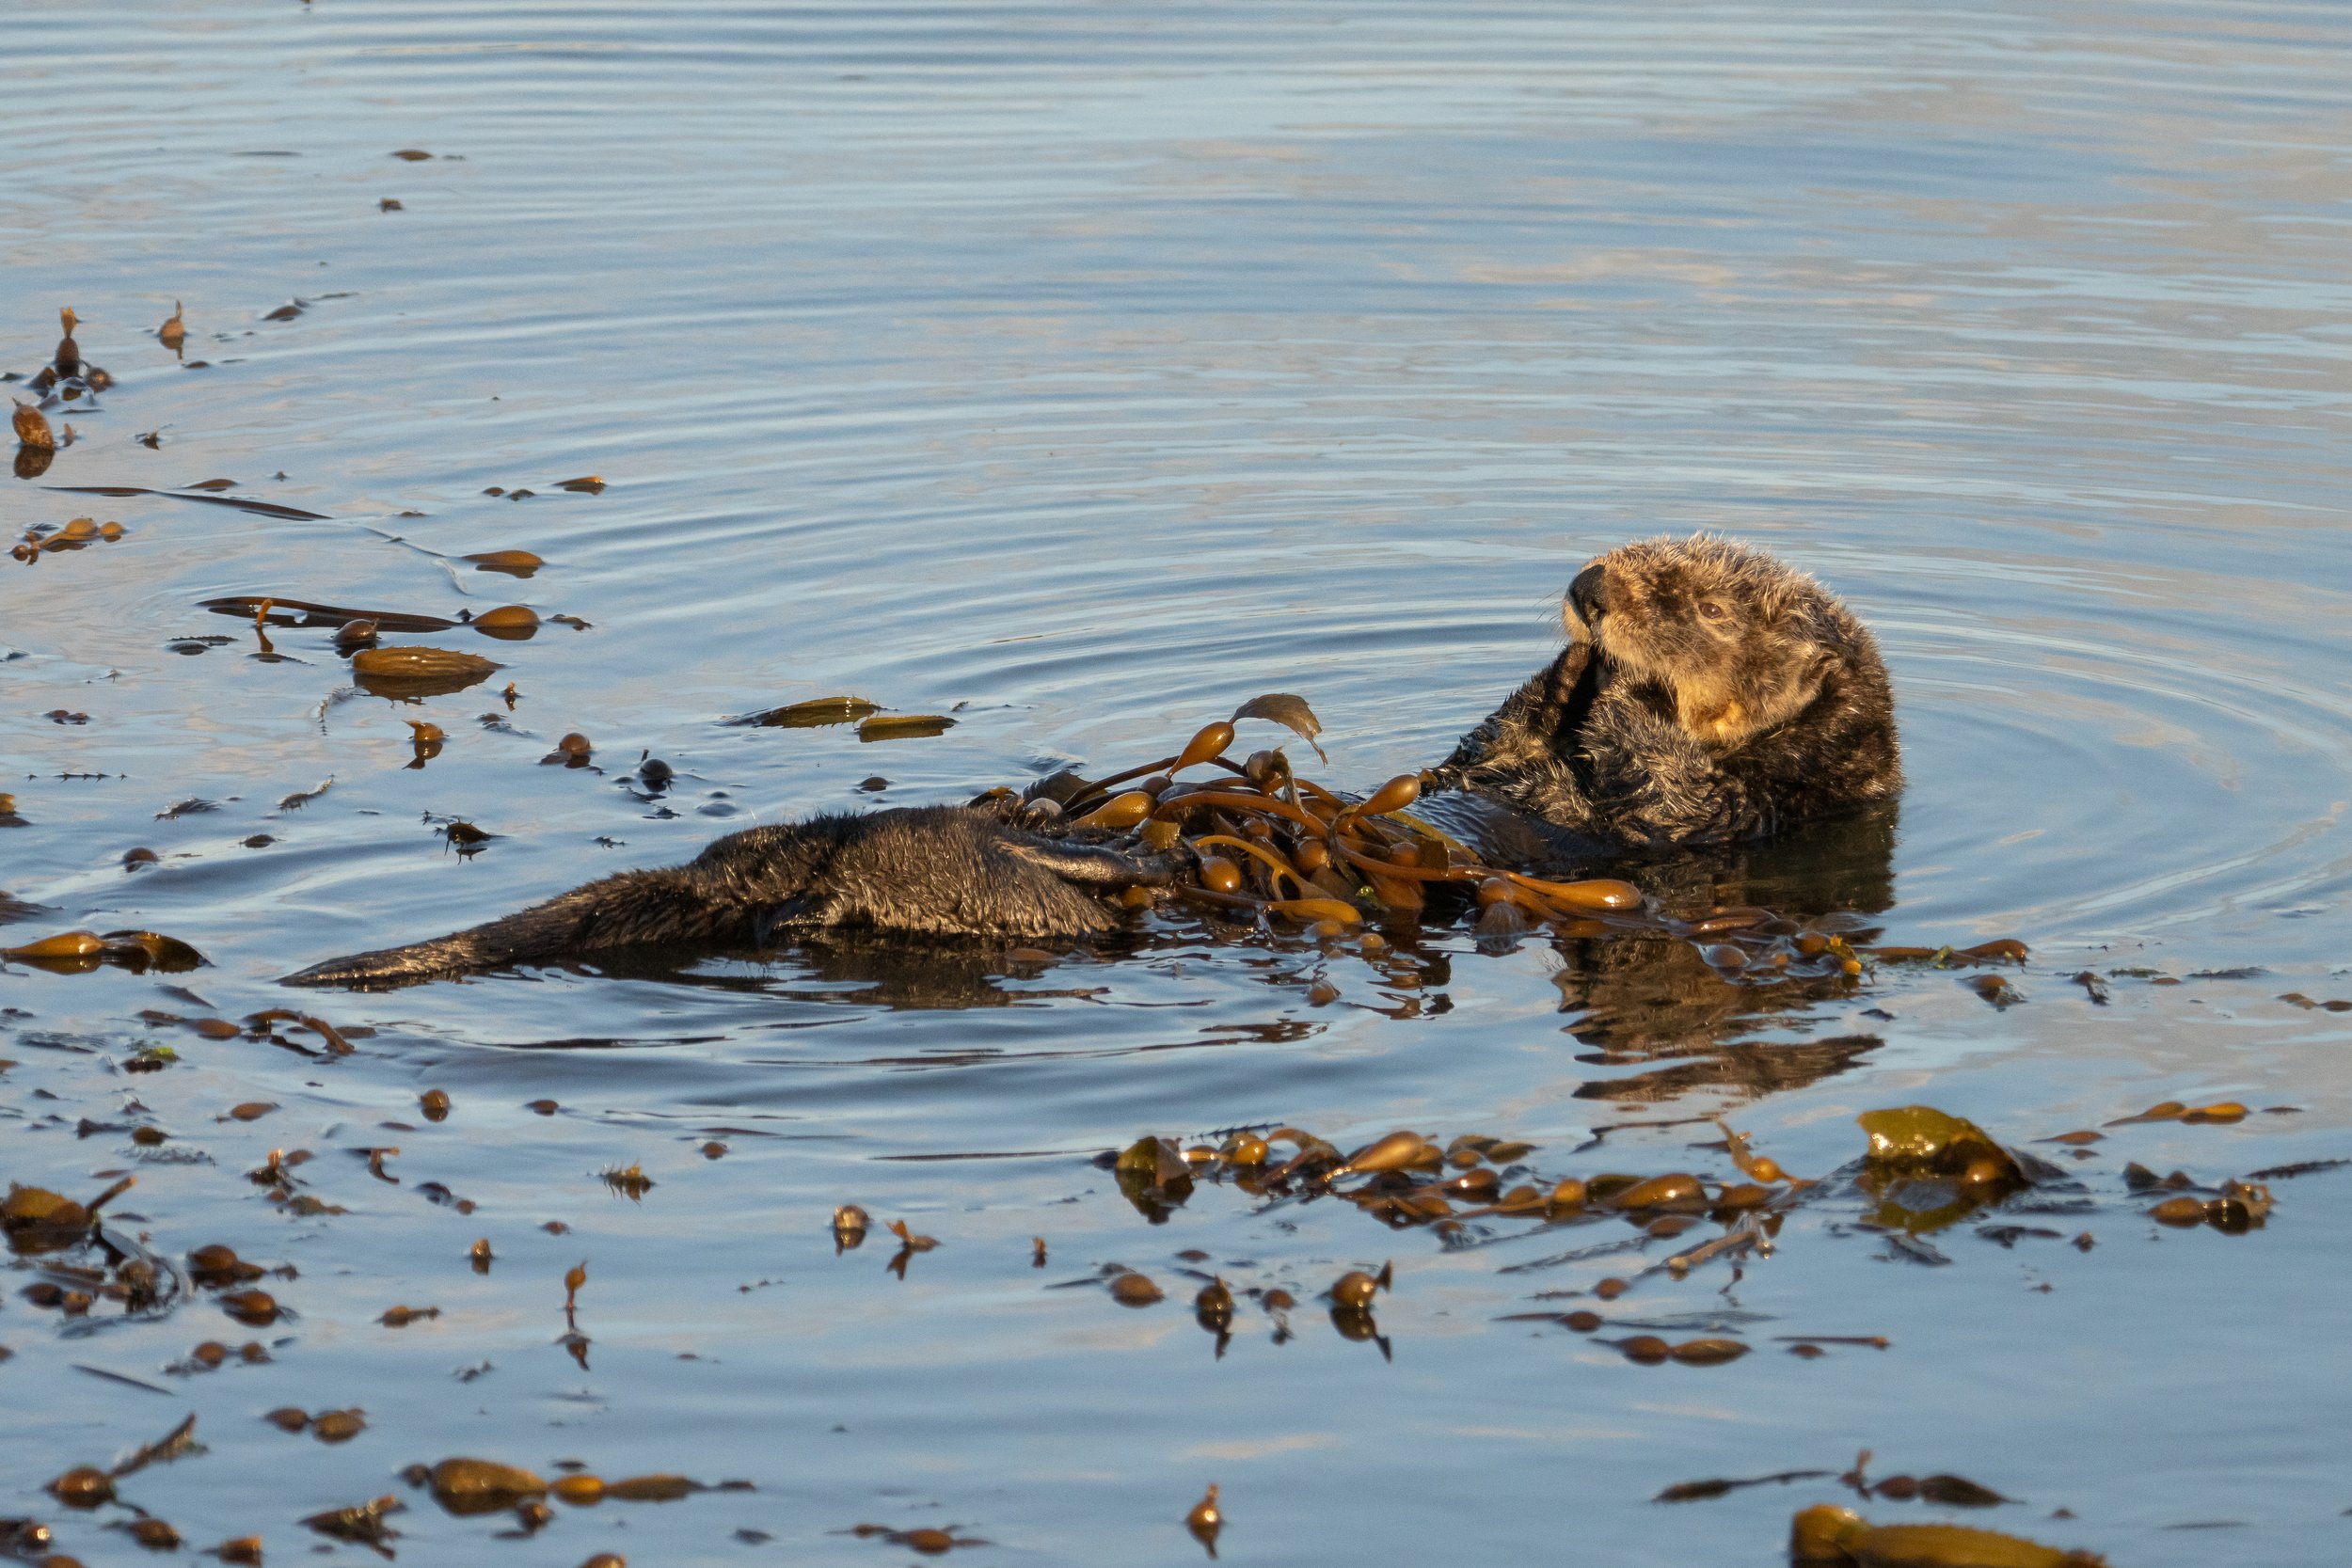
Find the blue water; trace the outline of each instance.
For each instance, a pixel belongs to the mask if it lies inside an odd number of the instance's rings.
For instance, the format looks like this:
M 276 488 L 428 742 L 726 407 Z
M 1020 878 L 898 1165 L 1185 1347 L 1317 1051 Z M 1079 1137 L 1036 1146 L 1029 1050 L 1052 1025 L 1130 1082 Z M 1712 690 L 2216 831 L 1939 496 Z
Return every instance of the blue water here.
M 0 573 L 0 757 L 26 828 L 0 830 L 0 889 L 38 906 L 7 937 L 146 926 L 193 942 L 214 966 L 180 978 L 0 969 L 0 1176 L 86 1196 L 135 1169 L 122 1227 L 171 1258 L 210 1240 L 298 1270 L 269 1365 L 170 1373 L 199 1339 L 255 1338 L 199 1300 L 154 1320 L 67 1322 L 8 1292 L 4 1515 L 38 1514 L 91 1562 L 128 1544 L 38 1490 L 198 1415 L 209 1451 L 120 1483 L 199 1546 L 258 1529 L 275 1561 L 311 1544 L 299 1516 L 398 1489 L 413 1560 L 898 1561 L 850 1525 L 961 1526 L 978 1560 L 1200 1560 L 1184 1512 L 1217 1481 L 1231 1561 L 1536 1551 L 1606 1563 L 1775 1562 L 1791 1510 L 1841 1497 L 1877 1518 L 1960 1517 L 1808 1481 L 1652 1506 L 1670 1482 L 1799 1468 L 1956 1471 L 2026 1501 L 1977 1521 L 2137 1564 L 2316 1563 L 2344 1553 L 2333 1359 L 2344 1174 L 2295 1178 L 2254 1234 L 2160 1231 L 2121 1181 L 2126 1161 L 2210 1180 L 2352 1151 L 2345 1015 L 2276 1000 L 2347 997 L 2351 370 L 2352 20 L 2332 5 L 1477 7 L 18 7 L 2 36 L 0 369 L 37 369 L 69 304 L 86 354 L 119 378 L 45 475 L 0 488 L 9 535 L 91 514 L 127 537 Z M 1144 761 L 1260 690 L 1305 693 L 1343 784 L 1425 766 L 1557 646 L 1556 596 L 1583 559 L 1629 537 L 1708 528 L 1747 537 L 1822 577 L 1878 630 L 1897 679 L 1912 783 L 1892 844 L 1830 841 L 1771 874 L 1883 882 L 1889 941 L 2031 942 L 2006 1011 L 1941 973 L 1883 972 L 1849 996 L 1731 988 L 1680 948 L 1479 950 L 1455 930 L 1376 957 L 1156 925 L 1136 952 L 1065 952 L 1052 967 L 807 955 L 668 975 L 550 972 L 303 1004 L 375 1033 L 336 1062 L 139 1022 L 140 1009 L 243 1018 L 302 963 L 480 921 L 611 869 L 684 859 L 715 832 L 828 805 L 946 800 L 1052 768 Z M 1644 1280 L 1612 1316 L 1769 1312 L 1731 1366 L 1642 1368 L 1565 1331 L 1494 1321 L 1639 1263 L 1624 1255 L 1502 1273 L 1631 1230 L 1499 1224 L 1465 1243 L 1212 1185 L 1151 1227 L 1086 1157 L 1141 1136 L 1289 1120 L 1346 1145 L 1399 1126 L 1529 1139 L 1539 1176 L 1728 1169 L 1706 1124 L 1591 1134 L 1723 1110 L 1792 1171 L 1821 1176 L 1861 1152 L 1855 1112 L 1924 1100 L 2021 1144 L 2170 1100 L 2255 1106 L 2241 1124 L 2112 1128 L 2056 1218 L 2000 1217 L 2097 1241 L 1940 1239 L 1950 1267 L 1891 1261 L 1850 1193 L 1799 1207 L 1764 1260 Z M 477 649 L 507 665 L 489 684 L 411 709 L 353 694 L 325 630 L 252 632 L 200 601 L 260 593 L 443 615 L 516 601 L 588 622 Z M 527 1542 L 439 1513 L 394 1472 L 457 1454 L 752 1481 L 758 1490 L 574 1512 Z M 850 731 L 726 728 L 724 716 L 840 691 L 960 720 L 945 736 L 862 746 Z M 1223 1359 L 1190 1318 L 1188 1266 L 1298 1296 L 1288 1343 L 1248 1307 Z M 1396 1259 L 1378 1349 L 1336 1336 L 1312 1295 L 1342 1270 Z M 896 1281 L 883 1237 L 836 1258 L 825 1217 L 845 1201 L 941 1238 Z M 240 1177 L 274 1148 L 317 1152 L 297 1175 L 346 1214 L 292 1220 Z M 183 486 L 211 477 L 320 521 L 43 485 Z M 332 1449 L 254 1419 L 278 1404 L 367 1408 L 369 1432 Z M 1171 1299 L 1138 1312 L 1063 1283 L 1115 1260 L 1153 1274 Z M 562 1272 L 586 1256 L 590 1370 L 563 1351 Z M 646 749 L 680 768 L 670 818 L 614 785 Z M 1788 1356 L 1777 1333 L 1887 1334 L 1891 1349 Z M 603 774 L 535 766 L 568 730 L 593 737 Z M 473 860 L 447 853 L 427 814 L 501 834 Z M 456 559 L 510 547 L 547 558 L 527 582 Z M 174 1163 L 81 1122 L 165 1125 Z M 659 1184 L 630 1204 L 596 1175 L 637 1161 Z M 180 299 L 191 330 L 180 360 L 151 336 Z M 387 1186 L 345 1149 L 398 1144 Z M 395 1302 L 445 1309 L 404 1330 L 373 1322 Z M 2127 968 L 2102 1006 L 2066 976 Z M 417 770 L 407 718 L 449 735 Z M 123 1077 L 146 1040 L 181 1060 Z

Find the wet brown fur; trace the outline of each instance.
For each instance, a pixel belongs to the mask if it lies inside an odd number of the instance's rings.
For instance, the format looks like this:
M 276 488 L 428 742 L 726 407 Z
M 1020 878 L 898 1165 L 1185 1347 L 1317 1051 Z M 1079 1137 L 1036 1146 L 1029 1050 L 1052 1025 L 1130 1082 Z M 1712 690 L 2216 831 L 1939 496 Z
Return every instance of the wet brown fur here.
M 1046 840 L 961 807 L 926 807 L 814 816 L 803 822 L 755 828 L 718 839 L 687 865 L 612 875 L 511 916 L 434 941 L 329 960 L 286 977 L 289 983 L 313 985 L 396 984 L 518 963 L 578 958 L 601 950 L 648 945 L 756 946 L 797 932 L 843 927 L 925 937 L 986 935 L 1044 939 L 1106 930 L 1115 917 L 1084 889 L 1168 880 L 1168 867 L 1104 849 Z
M 1641 847 L 1732 842 L 1899 795 L 1902 780 L 1890 683 L 1871 634 L 1820 583 L 1756 549 L 1705 534 L 1634 542 L 1596 559 L 1578 575 L 1562 607 L 1571 643 L 1468 736 L 1435 774 L 1437 784 L 1488 794 L 1556 827 L 1604 841 Z

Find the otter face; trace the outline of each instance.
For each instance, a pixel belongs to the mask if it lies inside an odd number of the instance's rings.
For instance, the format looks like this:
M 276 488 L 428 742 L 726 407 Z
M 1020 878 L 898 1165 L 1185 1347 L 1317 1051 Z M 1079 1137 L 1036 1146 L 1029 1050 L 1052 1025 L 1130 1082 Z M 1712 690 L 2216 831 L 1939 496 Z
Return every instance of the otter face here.
M 1563 608 L 1571 639 L 1591 641 L 1606 667 L 1657 684 L 1671 696 L 1678 723 L 1697 739 L 1730 748 L 1795 716 L 1814 700 L 1837 659 L 1850 618 L 1821 586 L 1761 552 L 1705 534 L 1634 542 L 1595 559 L 1574 578 Z

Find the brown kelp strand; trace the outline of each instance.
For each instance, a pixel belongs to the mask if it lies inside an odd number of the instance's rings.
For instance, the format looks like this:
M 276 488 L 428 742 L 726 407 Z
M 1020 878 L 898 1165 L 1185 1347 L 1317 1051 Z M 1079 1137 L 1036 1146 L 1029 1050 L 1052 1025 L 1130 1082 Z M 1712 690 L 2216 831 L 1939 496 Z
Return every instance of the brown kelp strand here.
M 1792 1522 L 1788 1550 L 1790 1562 L 1803 1568 L 2099 1568 L 2106 1560 L 2094 1554 L 2051 1547 L 2024 1538 L 1966 1526 L 1935 1523 L 1875 1526 L 1851 1510 L 1820 1503 L 1797 1513 Z
M 857 725 L 858 738 L 863 742 L 935 736 L 955 726 L 958 721 L 946 715 L 877 714 L 863 719 Z
M 399 697 L 450 694 L 485 680 L 501 666 L 480 656 L 422 645 L 360 648 L 351 655 L 352 672 L 358 684 L 380 695 Z
M 792 728 L 817 727 L 854 723 L 868 716 L 882 712 L 882 705 L 861 697 L 847 695 L 800 701 L 730 720 L 736 725 Z
M 99 933 L 76 929 L 12 947 L 0 948 L 0 958 L 60 974 L 87 973 L 105 964 L 137 973 L 152 970 L 167 973 L 184 973 L 203 966 L 207 962 L 194 947 L 175 938 L 150 931 L 132 930 Z
M 1865 974 L 1867 954 L 1966 963 L 2021 960 L 2023 944 L 2000 941 L 1971 949 L 1857 949 L 1849 939 L 1862 922 L 1843 915 L 1801 923 L 1752 905 L 1669 913 L 1629 881 L 1605 877 L 1563 882 L 1496 865 L 1414 813 L 1425 776 L 1401 775 L 1357 799 L 1298 776 L 1280 749 L 1261 750 L 1237 762 L 1230 755 L 1244 721 L 1268 720 L 1312 741 L 1322 728 L 1303 698 L 1278 692 L 1243 704 L 1231 718 L 1205 725 L 1169 753 L 1092 777 L 1056 772 L 1021 792 L 992 788 L 971 801 L 1031 832 L 1168 859 L 1179 873 L 1168 888 L 1130 888 L 1119 902 L 1140 909 L 1171 897 L 1200 910 L 1205 918 L 1295 928 L 1326 941 L 1366 924 L 1471 911 L 1480 939 L 1507 942 L 1544 928 L 1564 939 L 1608 935 L 1671 936 L 1690 941 L 1721 977 L 1733 983 L 1851 982 Z M 902 722 L 857 698 L 815 699 L 733 721 L 789 726 L 861 721 L 864 739 L 878 726 Z M 1321 984 L 1318 1001 L 1337 1000 L 1338 990 Z
M 1392 1132 L 1347 1152 L 1305 1129 L 1285 1127 L 1228 1134 L 1219 1145 L 1183 1146 L 1169 1137 L 1145 1137 L 1096 1162 L 1112 1169 L 1123 1196 L 1148 1217 L 1161 1216 L 1189 1200 L 1199 1180 L 1232 1185 L 1258 1199 L 1344 1200 L 1392 1229 L 1428 1227 L 1451 1236 L 1475 1221 L 1525 1220 L 1540 1227 L 1622 1222 L 1661 1239 L 1705 1219 L 1725 1226 L 1724 1235 L 1699 1241 L 1656 1266 L 1677 1274 L 1769 1242 L 1769 1227 L 1809 1184 L 1780 1176 L 1777 1165 L 1752 1153 L 1737 1133 L 1740 1162 L 1774 1173 L 1772 1186 L 1752 1179 L 1745 1169 L 1710 1180 L 1686 1171 L 1646 1175 L 1601 1171 L 1587 1177 L 1538 1175 L 1532 1169 L 1536 1145 L 1488 1134 L 1463 1134 L 1447 1141 L 1407 1128 Z M 1351 1269 L 1325 1292 L 1335 1305 L 1363 1310 L 1393 1283 L 1392 1263 L 1376 1272 Z
M 1150 1136 L 1097 1157 L 1129 1204 L 1155 1224 L 1194 1200 L 1201 1187 L 1231 1187 L 1259 1205 L 1344 1202 L 1390 1230 L 1427 1229 L 1449 1250 L 1597 1226 L 1623 1240 L 1571 1243 L 1565 1250 L 1503 1263 L 1502 1275 L 1537 1275 L 1630 1253 L 1645 1254 L 1565 1292 L 1610 1304 L 1655 1280 L 1681 1281 L 1705 1268 L 1740 1272 L 1774 1253 L 1785 1224 L 1802 1206 L 1826 1204 L 1854 1216 L 1837 1229 L 1874 1240 L 1896 1260 L 1937 1266 L 1953 1260 L 1933 1237 L 1975 1220 L 1974 1237 L 2006 1249 L 2032 1240 L 2065 1241 L 2086 1255 L 2096 1244 L 2089 1231 L 2030 1223 L 2036 1212 L 2090 1212 L 2103 1201 L 2060 1169 L 1997 1141 L 1972 1120 L 1917 1104 L 1868 1112 L 1856 1118 L 1864 1139 L 1858 1157 L 1823 1179 L 1795 1178 L 1719 1117 L 1692 1118 L 1717 1127 L 1727 1169 L 1546 1171 L 1538 1146 L 1488 1133 L 1439 1134 L 1400 1128 L 1352 1149 L 1295 1125 L 1228 1132 L 1218 1143 Z M 2252 1179 L 2203 1184 L 2180 1172 L 2165 1177 L 2135 1164 L 2122 1171 L 2122 1212 L 2143 1213 L 2159 1227 L 2207 1227 L 2235 1236 L 2262 1229 L 2275 1205 L 2270 1190 Z M 1634 1364 L 1716 1367 L 1745 1357 L 1753 1346 L 1732 1334 L 1671 1335 L 1662 1328 L 1608 1341 Z M 1395 1281 L 1394 1264 L 1349 1269 L 1322 1291 L 1343 1336 L 1374 1338 L 1368 1314 Z M 1237 1295 L 1263 1293 L 1227 1266 L 1200 1287 L 1194 1307 L 1200 1325 L 1224 1342 Z M 1842 1345 L 1886 1349 L 1884 1334 L 1779 1335 L 1797 1357 L 1817 1358 Z M 1145 1306 L 1162 1299 L 1159 1287 L 1115 1264 L 1104 1275 L 1114 1297 Z M 1581 1307 L 1505 1314 L 1503 1320 L 1559 1323 L 1589 1335 L 1607 1320 Z

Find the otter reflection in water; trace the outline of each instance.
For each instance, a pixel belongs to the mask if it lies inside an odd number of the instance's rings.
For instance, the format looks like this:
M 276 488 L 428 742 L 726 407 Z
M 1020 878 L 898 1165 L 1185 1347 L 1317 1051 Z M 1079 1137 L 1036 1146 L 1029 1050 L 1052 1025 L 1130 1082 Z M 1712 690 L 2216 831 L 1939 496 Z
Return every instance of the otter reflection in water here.
M 1633 851 L 1747 840 L 1895 797 L 1901 782 L 1887 676 L 1867 631 L 1821 586 L 1752 548 L 1704 536 L 1633 544 L 1591 562 L 1575 578 L 1563 610 L 1571 644 L 1468 737 L 1428 781 L 1492 828 L 1519 819 L 1553 860 L 1571 856 L 1584 872 Z M 931 807 L 819 817 L 724 837 L 686 866 L 612 876 L 502 920 L 429 942 L 328 961 L 288 977 L 296 984 L 393 983 L 649 943 L 759 946 L 779 936 L 848 928 L 924 938 L 1082 936 L 1109 929 L 1119 918 L 1095 894 L 1172 882 L 1178 867 L 1132 833 L 1086 844 L 1028 831 L 981 809 Z
M 1570 1036 L 1588 1050 L 1577 1057 L 1597 1072 L 1575 1091 L 1578 1098 L 1625 1103 L 1663 1102 L 1704 1090 L 1745 1100 L 1790 1090 L 1843 1070 L 1881 1041 L 1869 1034 L 1820 1034 L 1816 1004 L 1851 993 L 1854 982 L 1837 979 L 1726 980 L 1690 941 L 1637 933 L 1620 940 L 1563 940 L 1557 983 Z M 1771 841 L 1672 855 L 1645 869 L 1636 879 L 1660 903 L 1684 911 L 1741 911 L 1846 936 L 1854 943 L 1876 940 L 1878 916 L 1893 906 L 1896 811 L 1891 801 L 1837 820 L 1804 825 Z

